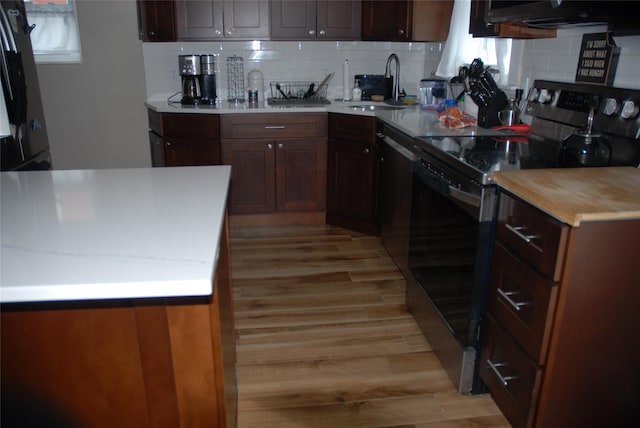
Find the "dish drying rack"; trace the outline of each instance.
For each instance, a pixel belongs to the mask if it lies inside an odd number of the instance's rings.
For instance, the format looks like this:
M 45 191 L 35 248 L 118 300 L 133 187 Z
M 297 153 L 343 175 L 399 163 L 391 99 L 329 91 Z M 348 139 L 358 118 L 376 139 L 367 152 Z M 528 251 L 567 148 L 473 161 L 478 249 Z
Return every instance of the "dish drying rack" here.
M 318 104 L 330 104 L 330 101 L 326 98 L 328 86 L 328 82 L 326 78 L 322 83 L 315 81 L 278 81 L 270 82 L 270 89 L 271 97 L 267 100 L 269 104 L 274 105 L 281 104 L 285 105 Z

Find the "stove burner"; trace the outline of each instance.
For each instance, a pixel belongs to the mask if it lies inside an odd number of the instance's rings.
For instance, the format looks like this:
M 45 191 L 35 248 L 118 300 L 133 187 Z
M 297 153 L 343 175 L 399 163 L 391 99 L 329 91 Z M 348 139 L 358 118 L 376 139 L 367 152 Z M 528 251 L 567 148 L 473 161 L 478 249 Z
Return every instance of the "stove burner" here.
M 489 171 L 492 167 L 497 161 L 501 160 L 500 157 L 505 158 L 502 155 L 494 152 L 469 151 L 464 153 L 463 160 L 472 166 L 483 171 Z

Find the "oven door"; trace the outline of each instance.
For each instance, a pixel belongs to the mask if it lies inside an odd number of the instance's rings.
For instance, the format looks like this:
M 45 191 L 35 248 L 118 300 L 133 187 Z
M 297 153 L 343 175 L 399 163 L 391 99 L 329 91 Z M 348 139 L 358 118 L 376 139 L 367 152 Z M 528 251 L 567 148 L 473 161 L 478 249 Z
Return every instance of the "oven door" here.
M 493 234 L 493 214 L 486 211 L 495 211 L 495 187 L 480 185 L 472 180 L 465 180 L 453 171 L 448 171 L 441 165 L 442 169 L 431 161 L 420 160 L 414 163 L 409 262 L 409 268 L 417 285 L 426 295 L 448 329 L 463 348 L 469 347 L 477 348 L 479 329 L 484 309 Z

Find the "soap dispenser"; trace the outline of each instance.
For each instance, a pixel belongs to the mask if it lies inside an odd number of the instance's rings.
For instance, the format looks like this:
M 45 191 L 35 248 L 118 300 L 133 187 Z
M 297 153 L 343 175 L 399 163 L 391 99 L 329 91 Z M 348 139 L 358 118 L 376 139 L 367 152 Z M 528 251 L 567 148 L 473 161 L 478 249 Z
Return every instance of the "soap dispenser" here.
M 356 78 L 355 83 L 352 92 L 352 100 L 355 101 L 361 101 L 362 92 L 360 86 L 360 82 Z

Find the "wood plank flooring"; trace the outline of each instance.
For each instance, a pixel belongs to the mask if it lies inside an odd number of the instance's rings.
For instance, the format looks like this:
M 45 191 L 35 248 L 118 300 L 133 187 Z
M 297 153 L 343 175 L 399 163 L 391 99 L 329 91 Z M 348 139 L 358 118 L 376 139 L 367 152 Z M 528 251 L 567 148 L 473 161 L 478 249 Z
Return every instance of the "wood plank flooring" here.
M 239 398 L 239 428 L 395 427 L 510 427 L 489 395 L 465 396 L 458 394 L 404 304 L 404 279 L 377 238 L 333 227 L 322 226 L 236 227 L 231 229 L 231 249 L 235 318 L 238 335 L 237 347 Z

